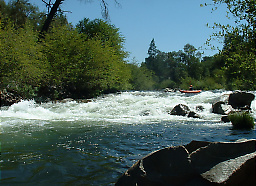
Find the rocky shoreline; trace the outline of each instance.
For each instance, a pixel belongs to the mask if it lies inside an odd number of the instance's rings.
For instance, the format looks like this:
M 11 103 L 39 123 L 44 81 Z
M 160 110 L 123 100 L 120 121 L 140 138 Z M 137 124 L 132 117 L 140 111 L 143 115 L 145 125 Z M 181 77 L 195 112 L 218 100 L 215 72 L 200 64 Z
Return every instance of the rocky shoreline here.
M 4 89 L 5 90 L 0 91 L 0 98 L 1 96 L 0 102 L 0 106 L 11 106 L 11 105 L 19 102 L 23 100 L 24 100 L 28 99 L 21 96 L 16 92 Z M 36 102 L 39 103 L 52 101 L 53 102 L 60 102 L 64 103 L 70 101 L 76 101 L 80 103 L 80 102 L 84 103 L 91 102 L 91 99 L 76 99 L 76 100 L 71 98 L 67 98 L 60 100 L 52 100 L 49 98 L 42 98 L 40 97 L 35 99 Z
M 11 106 L 12 104 L 20 102 L 23 99 L 17 92 L 4 89 L 5 90 L 0 90 L 0 106 Z

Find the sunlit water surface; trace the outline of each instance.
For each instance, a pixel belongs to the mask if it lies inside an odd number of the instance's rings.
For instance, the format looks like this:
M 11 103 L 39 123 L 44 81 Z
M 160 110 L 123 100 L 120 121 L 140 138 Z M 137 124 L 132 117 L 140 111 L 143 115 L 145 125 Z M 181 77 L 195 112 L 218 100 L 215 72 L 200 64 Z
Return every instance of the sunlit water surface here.
M 212 103 L 218 100 L 226 100 L 230 92 L 222 91 L 206 91 L 199 94 L 188 95 L 180 93 L 150 92 L 124 92 L 117 94 L 112 94 L 97 98 L 87 103 L 81 103 L 74 101 L 63 103 L 49 103 L 37 104 L 33 100 L 20 102 L 9 107 L 2 107 L 0 112 L 1 146 L 1 178 L 0 185 L 113 185 L 125 170 L 131 166 L 138 160 L 152 151 L 171 146 L 187 144 L 192 140 L 217 141 L 235 141 L 241 139 L 256 139 L 255 129 L 248 131 L 232 130 L 231 123 L 220 123 L 221 116 L 211 113 Z M 188 105 L 190 109 L 200 114 L 203 119 L 197 119 L 170 115 L 169 113 L 175 105 L 180 103 Z M 254 100 L 251 105 L 254 117 L 256 116 L 256 103 Z M 204 111 L 197 111 L 196 106 L 204 106 Z

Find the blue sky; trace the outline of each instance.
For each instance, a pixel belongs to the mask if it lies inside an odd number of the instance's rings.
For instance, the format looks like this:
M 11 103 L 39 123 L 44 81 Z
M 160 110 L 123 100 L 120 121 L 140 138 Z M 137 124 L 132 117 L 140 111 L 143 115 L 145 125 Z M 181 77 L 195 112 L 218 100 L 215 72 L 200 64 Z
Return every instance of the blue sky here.
M 150 42 L 154 38 L 158 49 L 164 52 L 166 52 L 182 50 L 185 44 L 189 43 L 197 48 L 201 47 L 206 48 L 204 44 L 213 32 L 213 30 L 205 25 L 208 23 L 212 26 L 214 22 L 226 24 L 231 21 L 226 18 L 226 9 L 224 5 L 219 7 L 217 11 L 212 12 L 212 6 L 204 7 L 200 7 L 200 4 L 211 3 L 211 0 L 117 0 L 120 4 L 120 6 L 115 5 L 114 0 L 106 0 L 108 4 L 110 19 L 110 23 L 119 28 L 121 33 L 125 38 L 125 50 L 130 52 L 130 59 L 134 58 L 138 63 L 143 62 L 146 57 Z M 86 0 L 65 0 L 61 6 L 62 10 L 69 11 L 73 13 L 66 13 L 69 22 L 76 24 L 85 17 L 91 19 L 102 18 L 100 4 L 100 0 L 91 0 L 91 3 Z M 30 2 L 40 7 L 40 10 L 45 10 L 42 0 L 30 0 Z M 208 46 L 208 50 L 203 50 L 206 56 L 215 54 L 218 51 L 211 51 Z M 215 46 L 223 46 L 217 42 L 212 42 Z

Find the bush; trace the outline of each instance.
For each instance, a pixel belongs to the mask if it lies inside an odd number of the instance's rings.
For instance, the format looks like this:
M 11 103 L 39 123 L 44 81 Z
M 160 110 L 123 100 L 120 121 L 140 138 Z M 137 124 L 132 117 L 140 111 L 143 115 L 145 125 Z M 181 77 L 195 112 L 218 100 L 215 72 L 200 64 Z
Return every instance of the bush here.
M 236 113 L 229 114 L 228 119 L 229 117 L 229 119 L 232 123 L 234 129 L 250 129 L 254 128 L 255 122 L 254 124 L 254 119 L 250 113 L 248 112 L 234 112 Z
M 169 88 L 176 88 L 177 86 L 175 82 L 169 79 L 165 80 L 164 80 L 160 83 L 158 88 L 163 89 L 168 87 Z

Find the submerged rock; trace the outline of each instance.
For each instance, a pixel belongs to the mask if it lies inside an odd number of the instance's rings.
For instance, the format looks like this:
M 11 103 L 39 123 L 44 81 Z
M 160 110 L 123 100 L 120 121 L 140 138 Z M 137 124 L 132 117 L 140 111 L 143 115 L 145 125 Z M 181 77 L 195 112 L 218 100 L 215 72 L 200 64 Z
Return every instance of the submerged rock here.
M 188 117 L 197 118 L 201 118 L 201 116 L 193 111 L 190 111 L 188 115 Z
M 200 112 L 204 111 L 205 109 L 203 106 L 199 105 L 200 106 L 196 106 L 196 110 Z
M 230 122 L 228 115 L 223 116 L 221 117 L 221 121 L 223 121 L 225 123 Z
M 193 141 L 187 145 L 175 147 L 171 147 L 156 151 L 141 159 L 130 168 L 120 177 L 116 183 L 117 186 L 123 186 L 136 185 L 140 186 L 149 185 L 202 185 L 206 186 L 209 185 L 225 185 L 229 186 L 238 185 L 243 185 L 252 186 L 256 185 L 255 172 L 255 163 L 256 153 L 255 149 L 256 145 L 256 140 L 248 140 L 243 142 L 215 142 Z

